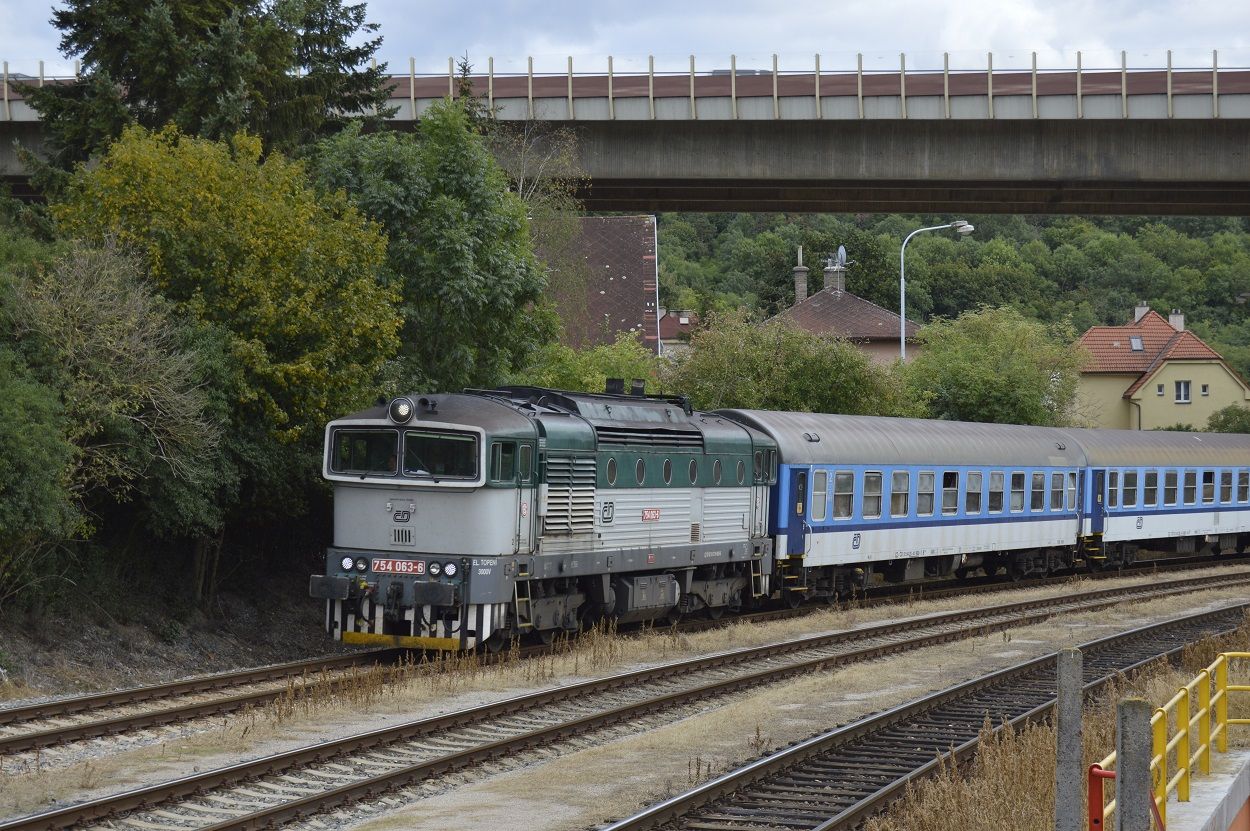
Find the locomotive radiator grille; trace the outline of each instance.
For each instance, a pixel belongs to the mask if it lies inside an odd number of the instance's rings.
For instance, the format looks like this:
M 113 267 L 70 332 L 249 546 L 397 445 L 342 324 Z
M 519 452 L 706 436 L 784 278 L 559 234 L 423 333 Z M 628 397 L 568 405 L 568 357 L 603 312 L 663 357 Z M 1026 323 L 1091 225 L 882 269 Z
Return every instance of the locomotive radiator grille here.
M 547 460 L 547 501 L 544 529 L 544 535 L 563 535 L 568 536 L 593 533 L 595 516 L 596 462 L 595 458 L 577 458 L 562 456 L 549 456 Z

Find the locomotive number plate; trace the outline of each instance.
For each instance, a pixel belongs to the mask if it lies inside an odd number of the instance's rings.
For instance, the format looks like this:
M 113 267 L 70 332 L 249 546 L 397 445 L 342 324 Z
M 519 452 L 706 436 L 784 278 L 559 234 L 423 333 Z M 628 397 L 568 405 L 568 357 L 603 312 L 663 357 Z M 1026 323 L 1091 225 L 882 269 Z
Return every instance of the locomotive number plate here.
M 424 561 L 375 558 L 372 563 L 372 570 L 377 573 L 415 574 L 420 575 L 425 573 L 426 565 Z
M 660 508 L 644 508 L 642 511 L 642 522 L 655 522 L 660 520 L 661 510 Z

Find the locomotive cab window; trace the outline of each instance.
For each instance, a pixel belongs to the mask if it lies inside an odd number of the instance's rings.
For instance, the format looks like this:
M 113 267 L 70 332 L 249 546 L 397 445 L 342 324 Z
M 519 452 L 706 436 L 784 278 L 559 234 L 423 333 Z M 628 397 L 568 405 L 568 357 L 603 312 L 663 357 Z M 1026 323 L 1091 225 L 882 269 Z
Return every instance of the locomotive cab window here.
M 1033 472 L 1031 478 L 1030 511 L 1044 511 L 1046 499 L 1046 474 L 1043 472 Z
M 1122 499 L 1122 505 L 1125 507 L 1132 507 L 1137 505 L 1138 477 L 1138 471 L 1134 470 L 1125 470 L 1123 476 Z
M 910 475 L 908 471 L 894 471 L 892 475 L 891 488 L 891 517 L 906 517 L 909 512 Z
M 1003 512 L 1004 500 L 1005 476 L 1004 472 L 990 472 L 990 478 L 988 504 L 988 509 L 989 513 L 999 513 Z
M 518 470 L 519 479 L 523 482 L 527 482 L 531 480 L 533 447 L 527 444 L 522 444 L 519 451 Z
M 512 442 L 495 442 L 492 446 L 490 477 L 493 482 L 514 482 L 516 474 L 516 445 Z
M 1060 472 L 1052 472 L 1050 476 L 1050 511 L 1059 511 L 1063 510 L 1064 493 L 1064 474 Z
M 881 516 L 883 474 L 879 472 L 865 472 L 864 477 L 863 514 L 864 518 L 877 518 Z
M 1011 475 L 1010 512 L 1023 512 L 1025 505 L 1025 474 L 1022 472 L 1013 472 Z
M 474 479 L 478 473 L 478 437 L 468 434 L 444 433 L 410 430 L 404 432 L 404 474 L 435 479 L 447 478 Z M 510 465 L 515 463 L 514 454 Z M 515 454 L 515 444 L 511 452 Z
M 1164 478 L 1164 505 L 1177 505 L 1178 476 L 1178 472 L 1173 470 L 1165 471 Z
M 1196 503 L 1197 493 L 1197 472 L 1193 470 L 1188 470 L 1184 472 L 1184 504 L 1190 505 Z
M 1229 503 L 1233 501 L 1233 471 L 1229 470 L 1225 470 L 1220 472 L 1220 501 L 1224 503 Z
M 942 475 L 942 515 L 953 515 L 958 513 L 959 489 L 959 473 L 955 471 L 945 471 Z
M 813 521 L 821 521 L 825 520 L 827 512 L 828 486 L 828 471 L 813 471 L 812 484 L 812 498 L 811 517 Z
M 975 515 L 981 513 L 982 491 L 982 486 L 983 476 L 981 472 L 968 472 L 966 479 L 965 508 L 965 513 L 969 515 Z
M 756 450 L 753 457 L 754 467 L 754 477 L 757 483 L 761 481 L 765 478 L 764 453 L 760 450 Z
M 335 430 L 333 438 L 330 468 L 334 473 L 367 475 L 371 473 L 394 475 L 397 471 L 398 432 L 391 430 Z
M 1158 472 L 1153 470 L 1146 471 L 1144 478 L 1143 501 L 1145 506 L 1153 506 L 1157 505 L 1158 499 Z
M 934 472 L 920 472 L 918 476 L 917 495 L 917 516 L 931 516 L 934 512 L 934 494 L 935 476 Z
M 1206 470 L 1202 472 L 1202 503 L 1211 503 L 1215 501 L 1215 471 Z
M 849 471 L 836 471 L 834 477 L 834 519 L 849 519 L 852 514 L 854 491 L 854 474 Z

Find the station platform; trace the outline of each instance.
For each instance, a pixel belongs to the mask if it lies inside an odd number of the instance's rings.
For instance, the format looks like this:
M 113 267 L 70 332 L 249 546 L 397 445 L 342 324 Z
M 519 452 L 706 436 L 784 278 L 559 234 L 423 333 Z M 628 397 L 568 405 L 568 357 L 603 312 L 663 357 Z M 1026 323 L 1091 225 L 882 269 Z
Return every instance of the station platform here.
M 1191 787 L 1190 802 L 1169 801 L 1167 806 L 1166 831 L 1250 831 L 1250 748 L 1230 748 L 1229 753 L 1212 753 L 1212 770 L 1210 775 L 1193 776 Z

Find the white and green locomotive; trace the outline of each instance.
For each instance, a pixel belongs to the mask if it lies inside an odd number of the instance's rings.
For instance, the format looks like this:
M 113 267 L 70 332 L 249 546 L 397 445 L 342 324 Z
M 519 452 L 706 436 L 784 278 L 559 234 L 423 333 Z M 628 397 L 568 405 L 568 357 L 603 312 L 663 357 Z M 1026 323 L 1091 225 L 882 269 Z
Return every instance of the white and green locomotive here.
M 325 574 L 311 577 L 311 595 L 325 600 L 327 630 L 344 642 L 442 649 L 496 648 L 518 635 L 532 632 L 545 639 L 608 616 L 623 622 L 660 619 L 703 610 L 714 616 L 749 605 L 770 594 L 773 553 L 768 531 L 769 487 L 776 479 L 776 443 L 763 433 L 715 414 L 693 412 L 684 399 L 638 395 L 572 393 L 529 387 L 509 387 L 456 394 L 402 397 L 327 425 L 323 475 L 334 484 L 334 543 L 327 553 Z

